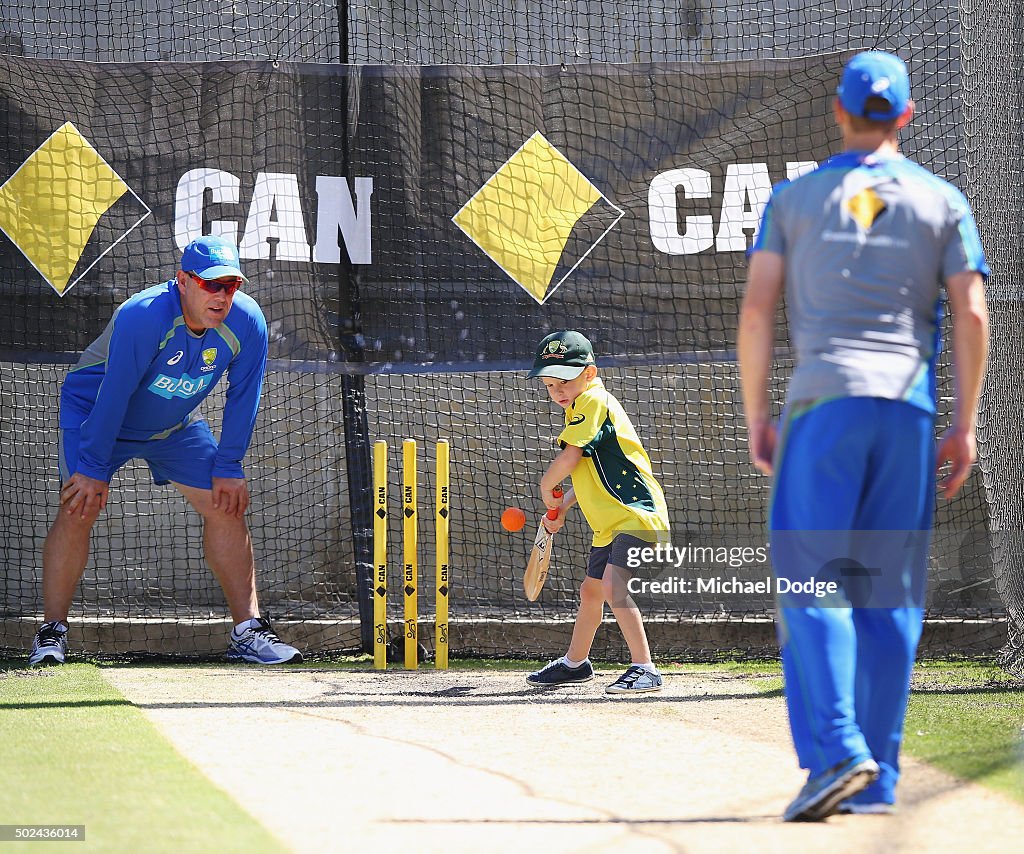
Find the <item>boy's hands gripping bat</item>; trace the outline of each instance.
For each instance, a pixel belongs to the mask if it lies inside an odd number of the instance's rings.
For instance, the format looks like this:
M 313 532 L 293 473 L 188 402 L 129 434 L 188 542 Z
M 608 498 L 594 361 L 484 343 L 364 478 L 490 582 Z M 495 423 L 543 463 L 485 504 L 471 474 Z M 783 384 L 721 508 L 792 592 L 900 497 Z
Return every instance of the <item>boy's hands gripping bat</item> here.
M 542 521 L 538 529 L 523 580 L 524 590 L 529 601 L 534 601 L 538 598 L 546 580 L 550 563 L 553 535 L 546 530 Z M 547 510 L 546 517 L 549 519 L 556 519 L 558 515 L 558 509 Z M 560 486 L 556 486 L 553 492 L 554 498 L 561 498 L 563 493 Z

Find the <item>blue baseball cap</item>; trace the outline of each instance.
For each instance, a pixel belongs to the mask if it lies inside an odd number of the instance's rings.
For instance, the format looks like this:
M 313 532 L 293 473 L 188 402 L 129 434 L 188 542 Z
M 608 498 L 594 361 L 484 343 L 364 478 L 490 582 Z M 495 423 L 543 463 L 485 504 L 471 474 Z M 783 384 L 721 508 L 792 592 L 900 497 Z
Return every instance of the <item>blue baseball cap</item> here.
M 233 243 L 219 236 L 205 235 L 194 240 L 186 246 L 182 254 L 181 267 L 183 271 L 193 273 L 200 278 L 208 280 L 231 276 L 239 277 L 248 282 L 247 278 L 241 272 L 238 250 Z
M 849 60 L 843 71 L 837 94 L 845 110 L 852 115 L 878 121 L 892 120 L 902 115 L 910 100 L 910 83 L 906 65 L 898 56 L 881 51 L 868 51 L 857 54 Z M 867 99 L 873 96 L 884 99 L 891 107 L 885 111 L 866 111 Z

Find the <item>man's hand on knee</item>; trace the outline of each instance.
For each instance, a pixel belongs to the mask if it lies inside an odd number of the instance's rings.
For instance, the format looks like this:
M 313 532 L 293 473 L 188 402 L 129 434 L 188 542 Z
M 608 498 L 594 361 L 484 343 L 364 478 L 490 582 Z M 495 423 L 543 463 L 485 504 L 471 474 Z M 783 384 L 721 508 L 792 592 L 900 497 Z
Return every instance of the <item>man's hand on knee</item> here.
M 246 480 L 242 478 L 230 478 L 212 477 L 212 499 L 214 508 L 228 515 L 241 519 L 249 505 L 249 495 Z
M 63 485 L 60 492 L 61 508 L 69 515 L 79 514 L 81 518 L 95 517 L 104 509 L 107 502 L 109 483 L 92 478 L 76 472 Z

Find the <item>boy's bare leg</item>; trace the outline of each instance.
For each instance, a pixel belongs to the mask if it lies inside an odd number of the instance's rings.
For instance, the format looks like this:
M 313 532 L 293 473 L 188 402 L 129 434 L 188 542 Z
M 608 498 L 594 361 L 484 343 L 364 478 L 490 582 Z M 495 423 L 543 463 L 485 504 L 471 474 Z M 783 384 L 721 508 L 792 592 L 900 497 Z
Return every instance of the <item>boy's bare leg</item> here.
M 588 658 L 594 638 L 603 618 L 605 599 L 601 581 L 587 576 L 581 586 L 581 602 L 573 629 L 572 639 L 565 657 L 573 661 L 582 661 Z
M 646 664 L 652 661 L 648 641 L 640 612 L 628 591 L 627 584 L 631 575 L 623 568 L 608 563 L 601 583 L 603 590 L 602 594 L 607 600 L 623 635 L 631 654 L 631 664 Z

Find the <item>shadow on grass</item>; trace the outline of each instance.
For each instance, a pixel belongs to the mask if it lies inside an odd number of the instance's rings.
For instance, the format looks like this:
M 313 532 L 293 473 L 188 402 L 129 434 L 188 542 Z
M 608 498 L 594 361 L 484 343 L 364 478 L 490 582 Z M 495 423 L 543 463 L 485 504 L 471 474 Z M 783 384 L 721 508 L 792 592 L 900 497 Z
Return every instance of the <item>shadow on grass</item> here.
M 0 714 L 4 711 L 52 709 L 79 709 L 105 707 L 131 707 L 135 705 L 124 699 L 69 701 L 12 702 L 6 702 L 0 699 Z
M 992 788 L 1017 801 L 1024 802 L 1024 755 L 1019 751 L 1012 751 L 979 763 L 977 749 L 965 748 L 964 749 L 916 754 L 916 758 L 938 768 L 945 770 L 959 780 Z M 1010 784 L 994 784 L 995 779 L 1005 779 L 1009 774 Z
M 940 695 L 952 696 L 957 695 L 983 695 L 1002 694 L 1014 697 L 1019 697 L 1024 689 L 1024 682 L 1011 682 L 1007 681 L 987 685 L 965 686 L 946 686 L 940 685 L 912 686 L 911 695 L 925 695 L 929 696 Z

